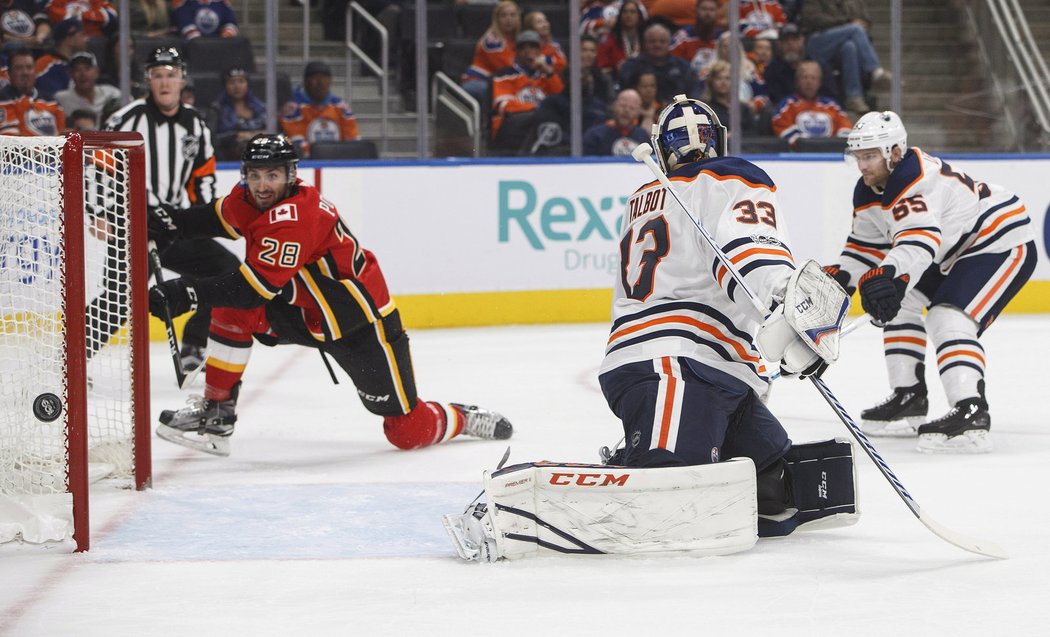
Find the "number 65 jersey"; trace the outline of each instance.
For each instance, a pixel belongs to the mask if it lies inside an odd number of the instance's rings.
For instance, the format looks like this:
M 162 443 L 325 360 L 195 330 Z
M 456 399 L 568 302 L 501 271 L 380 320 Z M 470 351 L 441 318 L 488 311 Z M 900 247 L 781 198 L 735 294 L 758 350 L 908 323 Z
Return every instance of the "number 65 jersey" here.
M 769 381 L 753 338 L 761 320 L 747 296 L 719 260 L 694 223 L 658 180 L 641 186 L 628 200 L 619 243 L 619 277 L 614 289 L 611 332 L 599 375 L 625 364 L 664 357 L 684 356 L 733 375 L 761 394 Z M 776 187 L 768 175 L 754 164 L 736 157 L 703 159 L 674 169 L 668 176 L 692 217 L 706 228 L 764 306 L 769 307 L 774 296 L 780 298 L 795 267 L 784 228 L 779 227 Z

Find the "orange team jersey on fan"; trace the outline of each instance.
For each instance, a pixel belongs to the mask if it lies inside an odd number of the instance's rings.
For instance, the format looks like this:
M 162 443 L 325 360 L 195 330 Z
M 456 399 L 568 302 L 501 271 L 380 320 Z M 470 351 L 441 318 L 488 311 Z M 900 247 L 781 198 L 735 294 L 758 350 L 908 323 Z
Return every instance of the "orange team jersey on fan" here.
M 710 67 L 717 59 L 717 42 L 722 30 L 716 28 L 713 35 L 710 39 L 704 39 L 696 35 L 695 25 L 689 25 L 677 31 L 672 39 L 671 54 L 689 62 L 692 72 L 701 80 L 705 79 Z
M 563 70 L 567 64 L 567 59 L 562 49 L 558 43 L 551 41 L 541 46 L 541 52 L 544 56 L 546 61 L 552 68 L 554 73 L 557 74 Z
M 113 4 L 104 0 L 51 0 L 47 3 L 46 12 L 49 20 L 53 26 L 64 19 L 77 18 L 83 23 L 85 33 L 90 37 L 96 37 L 105 35 L 117 28 L 117 11 Z
M 803 99 L 795 94 L 782 100 L 772 120 L 773 133 L 793 145 L 799 138 L 826 138 L 848 135 L 853 123 L 835 101 L 827 97 L 819 96 L 812 100 Z
M 462 83 L 470 80 L 485 80 L 491 78 L 498 70 L 514 65 L 516 51 L 514 43 L 495 33 L 489 30 L 483 36 L 477 44 L 472 62 L 460 79 Z
M 281 117 L 281 127 L 292 143 L 302 147 L 308 153 L 310 144 L 320 141 L 345 141 L 358 139 L 359 133 L 355 116 L 346 102 L 330 93 L 321 103 L 314 103 L 300 87 L 293 94 L 291 99 L 285 107 Z
M 755 38 L 764 32 L 775 32 L 788 21 L 779 1 L 771 0 L 741 0 L 739 10 L 741 37 L 749 39 Z
M 60 134 L 65 130 L 65 113 L 56 102 L 23 96 L 13 100 L 7 100 L 0 102 L 0 115 L 2 119 L 0 123 L 0 135 L 27 136 L 52 136 Z
M 494 138 L 502 123 L 505 114 L 534 110 L 546 96 L 559 93 L 565 88 L 559 75 L 553 74 L 542 76 L 533 76 L 518 64 L 502 70 L 493 78 L 493 103 L 492 134 Z
M 250 202 L 247 189 L 241 184 L 236 185 L 229 195 L 217 201 L 215 209 L 230 238 L 245 238 L 245 260 L 240 272 L 261 297 L 270 300 L 279 295 L 290 304 L 305 309 L 304 318 L 319 339 L 325 331 L 331 339 L 338 339 L 353 322 L 362 323 L 358 317 L 332 311 L 333 307 L 351 307 L 364 314 L 364 321 L 371 323 L 392 311 L 393 306 L 384 277 L 373 254 L 362 247 L 342 221 L 334 205 L 321 197 L 317 189 L 297 180 L 296 192 L 263 213 Z

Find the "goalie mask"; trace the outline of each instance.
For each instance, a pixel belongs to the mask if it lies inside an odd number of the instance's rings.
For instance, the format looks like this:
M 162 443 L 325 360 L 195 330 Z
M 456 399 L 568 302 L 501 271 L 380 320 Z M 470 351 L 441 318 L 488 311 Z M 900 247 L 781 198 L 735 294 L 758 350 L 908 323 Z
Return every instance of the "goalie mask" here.
M 242 181 L 247 179 L 247 172 L 248 168 L 267 167 L 285 167 L 289 186 L 294 186 L 296 179 L 299 157 L 294 147 L 283 135 L 275 134 L 257 134 L 248 143 L 241 157 L 241 175 Z
M 894 112 L 889 111 L 870 112 L 861 117 L 852 128 L 847 140 L 846 158 L 850 163 L 855 164 L 856 160 L 854 153 L 861 150 L 878 149 L 881 153 L 886 163 L 887 168 L 892 171 L 891 160 L 893 148 L 899 146 L 903 152 L 907 150 L 907 134 L 901 118 Z
M 684 163 L 710 157 L 724 157 L 726 153 L 727 130 L 720 122 L 713 109 L 701 101 L 688 98 L 684 95 L 679 95 L 674 98 L 673 102 L 662 110 L 657 121 L 653 126 L 651 139 L 660 167 L 665 174 Z

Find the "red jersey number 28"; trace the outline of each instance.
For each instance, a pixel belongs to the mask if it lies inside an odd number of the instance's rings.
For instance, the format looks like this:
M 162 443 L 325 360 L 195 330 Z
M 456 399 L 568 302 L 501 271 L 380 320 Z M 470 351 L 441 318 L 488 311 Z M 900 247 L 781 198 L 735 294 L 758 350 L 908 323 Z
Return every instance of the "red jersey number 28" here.
M 262 261 L 272 266 L 278 266 L 284 268 L 291 268 L 297 266 L 300 249 L 300 244 L 296 242 L 281 242 L 272 238 L 266 237 L 261 240 L 262 249 L 259 253 L 258 258 Z

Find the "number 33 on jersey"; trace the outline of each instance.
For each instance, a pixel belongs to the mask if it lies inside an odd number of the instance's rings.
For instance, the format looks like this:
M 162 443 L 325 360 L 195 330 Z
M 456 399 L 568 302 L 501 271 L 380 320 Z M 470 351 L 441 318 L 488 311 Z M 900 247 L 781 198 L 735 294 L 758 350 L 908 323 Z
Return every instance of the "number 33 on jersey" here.
M 752 338 L 759 321 L 746 297 L 738 304 L 730 299 L 742 294 L 678 203 L 657 180 L 640 187 L 628 200 L 619 246 L 619 280 L 614 292 L 613 326 L 602 371 L 627 363 L 659 356 L 687 356 L 726 371 L 761 391 L 766 384 L 760 358 Z M 706 228 L 766 306 L 781 292 L 795 267 L 784 230 L 778 226 L 776 187 L 766 172 L 742 158 L 724 157 L 694 162 L 670 172 L 669 177 L 692 217 Z

